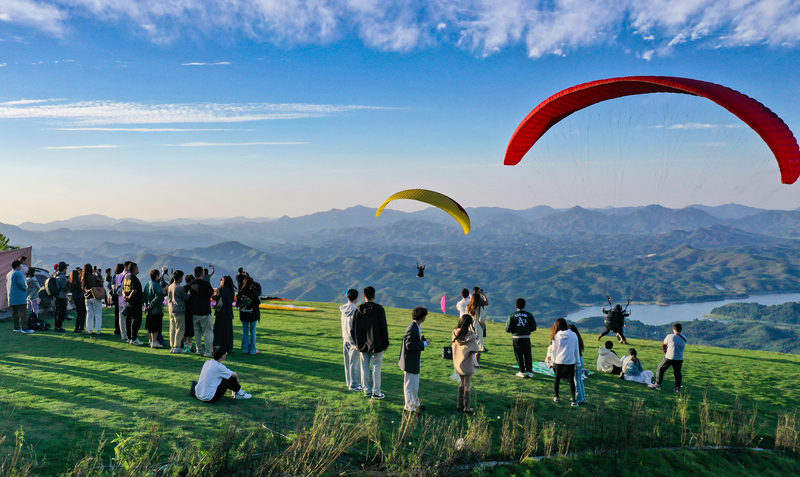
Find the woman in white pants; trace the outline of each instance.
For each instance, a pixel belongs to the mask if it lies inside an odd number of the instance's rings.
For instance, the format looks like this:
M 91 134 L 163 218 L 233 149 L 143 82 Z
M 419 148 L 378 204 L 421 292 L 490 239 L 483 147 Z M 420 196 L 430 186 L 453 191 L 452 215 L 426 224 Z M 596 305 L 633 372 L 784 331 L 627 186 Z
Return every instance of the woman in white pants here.
M 103 301 L 105 300 L 105 289 L 103 281 L 94 272 L 91 264 L 87 264 L 82 268 L 81 278 L 81 282 L 86 302 L 87 315 L 86 320 L 86 334 L 101 334 L 102 324 Z M 103 296 L 98 296 L 101 291 Z M 94 288 L 96 293 L 91 292 Z

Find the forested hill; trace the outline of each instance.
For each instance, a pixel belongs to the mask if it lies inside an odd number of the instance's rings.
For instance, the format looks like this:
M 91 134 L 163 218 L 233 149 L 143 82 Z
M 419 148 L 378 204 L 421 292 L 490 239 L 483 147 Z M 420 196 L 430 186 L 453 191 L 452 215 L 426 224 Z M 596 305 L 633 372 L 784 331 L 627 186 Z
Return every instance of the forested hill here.
M 0 225 L 0 230 L 16 245 L 34 245 L 36 264 L 49 268 L 61 259 L 73 265 L 89 263 L 107 267 L 126 260 L 138 261 L 142 270 L 164 266 L 186 270 L 215 263 L 218 275 L 233 274 L 241 266 L 262 284 L 265 293 L 293 299 L 339 302 L 346 288 L 373 285 L 378 289 L 378 299 L 386 305 L 410 308 L 420 304 L 436 309 L 443 294 L 451 312 L 462 287 L 482 286 L 490 298 L 489 316 L 506 316 L 517 297 L 525 297 L 537 315 L 548 319 L 566 314 L 584 304 L 603 304 L 608 293 L 617 301 L 671 303 L 741 297 L 758 293 L 800 292 L 800 258 L 796 253 L 800 231 L 800 211 L 767 211 L 731 205 L 717 208 L 697 206 L 677 210 L 656 206 L 620 209 L 554 209 L 542 206 L 524 210 L 489 208 L 469 209 L 474 228 L 466 237 L 452 218 L 436 208 L 410 213 L 387 210 L 377 219 L 373 208 L 360 207 L 276 220 L 179 221 L 155 223 L 88 216 L 50 224 L 25 224 L 21 227 Z M 416 264 L 426 264 L 425 278 L 416 278 Z

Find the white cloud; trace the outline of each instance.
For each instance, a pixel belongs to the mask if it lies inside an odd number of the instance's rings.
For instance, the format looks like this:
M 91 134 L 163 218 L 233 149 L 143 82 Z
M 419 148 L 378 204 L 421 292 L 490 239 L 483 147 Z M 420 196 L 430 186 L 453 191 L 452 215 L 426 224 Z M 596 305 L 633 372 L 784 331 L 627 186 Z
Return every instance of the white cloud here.
M 193 143 L 184 143 L 175 145 L 175 146 L 186 147 L 198 147 L 237 146 L 261 146 L 284 145 L 305 145 L 309 143 L 305 142 L 256 142 L 234 143 L 216 143 L 198 142 Z
M 44 149 L 49 150 L 65 150 L 86 149 L 102 149 L 117 148 L 121 146 L 115 145 L 109 145 L 105 144 L 103 145 L 91 145 L 69 146 L 58 146 L 44 147 Z
M 136 128 L 115 128 L 93 127 L 83 127 L 81 128 L 51 128 L 51 130 L 72 131 L 91 131 L 114 132 L 198 132 L 221 131 L 254 131 L 251 129 L 241 129 L 219 128 Z
M 436 32 L 449 27 L 460 32 L 455 44 L 485 56 L 507 47 L 523 44 L 531 57 L 569 52 L 587 46 L 617 44 L 621 32 L 632 31 L 640 38 L 657 46 L 639 55 L 643 59 L 652 59 L 654 55 L 667 55 L 693 41 L 723 47 L 763 44 L 787 47 L 800 43 L 800 0 L 419 0 L 411 2 L 399 0 L 172 0 L 164 2 L 144 0 L 3 0 L 0 4 L 0 20 L 35 28 L 57 35 L 81 27 L 71 20 L 89 17 L 118 26 L 128 24 L 131 31 L 144 35 L 157 43 L 167 43 L 183 36 L 232 34 L 258 41 L 281 44 L 329 43 L 355 32 L 367 46 L 386 50 L 405 51 L 448 40 Z
M 8 64 L 5 63 L 0 63 L 0 67 L 4 67 Z
M 180 65 L 185 66 L 206 66 L 225 65 L 229 65 L 232 63 L 228 62 L 204 63 L 200 62 L 192 62 L 190 63 L 183 63 Z
M 319 117 L 362 110 L 387 109 L 377 107 L 354 105 L 336 105 L 291 103 L 281 104 L 259 103 L 226 104 L 210 103 L 182 104 L 149 104 L 126 102 L 100 101 L 87 101 L 61 104 L 39 104 L 12 106 L 0 104 L 0 119 L 30 119 L 62 121 L 79 125 L 132 124 L 210 123 L 226 123 Z
M 0 102 L 0 106 L 15 106 L 20 105 L 37 104 L 49 102 L 55 100 L 29 100 L 23 99 L 19 100 L 4 102 Z

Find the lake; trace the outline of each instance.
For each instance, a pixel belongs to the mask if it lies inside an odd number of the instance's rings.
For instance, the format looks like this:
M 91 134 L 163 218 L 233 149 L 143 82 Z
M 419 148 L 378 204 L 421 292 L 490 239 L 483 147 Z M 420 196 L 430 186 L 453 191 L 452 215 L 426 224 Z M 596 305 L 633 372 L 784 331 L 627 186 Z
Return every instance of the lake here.
M 765 305 L 775 305 L 800 301 L 800 293 L 755 295 L 743 299 L 730 299 L 715 301 L 666 305 L 632 305 L 628 308 L 631 313 L 630 319 L 636 320 L 649 325 L 658 325 L 670 323 L 676 321 L 688 321 L 708 315 L 713 308 L 729 303 L 742 302 L 753 302 Z M 601 308 L 602 304 L 597 306 L 586 307 L 566 316 L 568 320 L 576 322 L 584 318 L 595 316 L 602 316 Z

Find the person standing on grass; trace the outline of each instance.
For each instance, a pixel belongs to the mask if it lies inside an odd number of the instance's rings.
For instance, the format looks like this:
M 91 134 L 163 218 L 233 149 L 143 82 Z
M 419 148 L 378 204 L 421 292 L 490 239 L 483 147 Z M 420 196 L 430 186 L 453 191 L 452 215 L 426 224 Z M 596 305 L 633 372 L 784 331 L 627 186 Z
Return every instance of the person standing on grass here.
M 104 295 L 100 298 L 95 298 L 92 289 L 97 289 L 105 291 L 103 280 L 93 273 L 92 266 L 86 263 L 81 273 L 81 281 L 86 307 L 87 322 L 86 327 L 88 333 L 98 335 L 102 334 L 103 303 Z
M 126 335 L 126 331 L 124 331 L 124 325 L 120 325 L 120 311 L 121 307 L 120 305 L 121 283 L 117 285 L 117 279 L 124 271 L 124 264 L 117 264 L 115 268 L 109 284 L 109 292 L 110 304 L 114 306 L 114 316 L 115 322 L 114 324 L 115 330 L 114 334 L 121 336 L 124 341 Z
M 256 334 L 257 324 L 260 320 L 260 298 L 253 281 L 251 277 L 245 275 L 236 298 L 236 301 L 243 330 L 242 341 L 242 353 L 254 355 L 259 354 L 256 345 Z
M 74 332 L 77 333 L 81 333 L 85 332 L 86 319 L 87 313 L 85 293 L 81 282 L 81 276 L 82 272 L 79 268 L 70 272 L 68 280 L 71 294 L 76 313 L 75 327 Z M 90 264 L 90 274 L 95 274 Z
M 576 325 L 570 324 L 568 329 L 577 335 L 579 351 L 580 356 L 575 366 L 575 374 L 574 378 L 576 391 L 576 397 L 575 401 L 580 405 L 586 402 L 585 390 L 583 382 L 583 377 L 584 359 L 583 361 L 584 344 L 582 337 Z
M 172 282 L 168 287 L 167 291 L 168 303 L 168 308 L 170 319 L 170 332 L 169 336 L 171 353 L 181 354 L 185 352 L 181 345 L 184 337 L 186 326 L 186 303 L 189 297 L 187 293 L 182 285 L 184 272 L 180 270 L 176 270 L 173 274 Z
M 211 277 L 215 274 L 215 268 L 213 264 L 208 265 L 211 269 L 210 274 L 208 268 L 201 269 L 203 270 L 202 279 L 208 283 L 210 284 Z
M 149 346 L 152 348 L 163 348 L 163 345 L 159 342 L 158 335 L 163 332 L 163 320 L 164 316 L 163 303 L 166 292 L 160 281 L 161 275 L 159 269 L 153 269 L 149 272 L 150 280 L 144 288 L 144 295 L 146 319 L 145 326 L 149 335 Z
M 238 374 L 230 370 L 222 364 L 228 354 L 225 348 L 221 346 L 214 346 L 210 354 L 213 359 L 209 360 L 204 364 L 197 382 L 194 388 L 194 396 L 199 400 L 208 403 L 214 403 L 220 400 L 226 392 L 230 390 L 234 399 L 249 399 L 253 396 L 241 389 Z
M 471 413 L 473 410 L 470 405 L 471 397 L 471 385 L 472 377 L 477 371 L 480 366 L 477 360 L 477 355 L 480 349 L 478 343 L 477 336 L 474 331 L 471 315 L 465 313 L 461 317 L 457 326 L 452 333 L 453 336 L 451 345 L 455 372 L 459 375 L 460 383 L 458 390 L 458 399 L 457 410 L 462 412 Z
M 489 303 L 488 299 L 482 290 L 477 286 L 473 288 L 473 293 L 467 308 L 467 313 L 473 317 L 473 323 L 481 350 L 481 354 L 489 351 L 485 347 L 484 339 L 486 335 L 485 320 L 485 308 Z M 480 360 L 480 353 L 477 358 Z
M 129 275 L 130 261 L 126 261 L 123 265 L 122 271 L 115 276 L 115 290 L 116 290 L 119 312 L 119 323 L 121 340 L 127 342 L 131 341 L 128 335 L 129 323 L 129 319 L 126 315 L 127 311 L 124 311 L 127 303 L 124 292 L 124 281 Z
M 211 298 L 214 294 L 214 290 L 210 283 L 203 279 L 203 268 L 199 266 L 194 269 L 195 278 L 189 286 L 189 291 L 191 298 L 191 309 L 193 317 L 194 332 L 196 340 L 196 354 L 210 357 L 214 339 L 213 324 L 213 320 L 211 312 Z
M 412 321 L 408 326 L 403 337 L 398 366 L 404 373 L 404 411 L 417 412 L 426 410 L 425 406 L 421 404 L 418 396 L 421 365 L 421 353 L 432 343 L 422 335 L 421 324 L 425 321 L 428 311 L 426 307 L 418 306 L 412 310 Z
M 536 323 L 533 315 L 525 310 L 526 302 L 523 298 L 518 298 L 515 303 L 517 311 L 509 316 L 506 323 L 505 328 L 507 332 L 512 333 L 514 353 L 518 363 L 519 371 L 516 376 L 522 378 L 533 378 L 530 334 L 536 330 Z
M 67 303 L 69 288 L 69 284 L 66 272 L 68 265 L 66 262 L 61 261 L 56 266 L 56 271 L 54 276 L 58 290 L 57 294 L 53 296 L 55 304 L 55 323 L 54 332 L 65 332 L 63 325 L 67 315 Z
M 38 319 L 39 313 L 39 306 L 40 300 L 39 295 L 39 291 L 41 287 L 39 282 L 35 276 L 35 271 L 33 268 L 29 268 L 26 275 L 26 284 L 27 290 L 26 299 L 28 312 L 34 314 Z
M 230 355 L 233 351 L 234 342 L 233 329 L 233 302 L 235 298 L 235 292 L 233 280 L 230 276 L 226 275 L 220 280 L 220 286 L 217 290 L 213 298 L 217 303 L 215 307 L 214 337 L 213 341 L 215 346 L 219 345 L 224 347 Z
M 123 314 L 127 313 L 126 326 L 126 331 L 129 338 L 129 344 L 139 346 L 143 344 L 138 338 L 138 333 L 141 327 L 142 321 L 143 295 L 143 291 L 141 283 L 138 278 L 139 268 L 135 262 L 131 262 L 128 268 L 128 273 L 125 277 L 123 284 L 123 294 L 126 305 Z
M 575 367 L 580 358 L 578 337 L 573 331 L 569 330 L 565 318 L 558 318 L 555 322 L 551 329 L 552 354 L 554 366 L 554 402 L 560 402 L 559 391 L 559 384 L 562 379 L 567 380 L 570 387 L 572 406 L 579 406 L 576 400 L 575 373 Z
M 185 327 L 183 338 L 183 352 L 191 354 L 194 336 L 193 303 L 190 290 L 191 284 L 194 280 L 194 275 L 190 274 L 185 276 L 185 284 L 183 288 L 187 295 L 185 306 L 185 313 L 184 317 Z
M 374 399 L 382 399 L 386 396 L 381 391 L 381 368 L 384 351 L 389 347 L 388 326 L 384 310 L 382 306 L 374 302 L 375 296 L 375 289 L 371 286 L 367 286 L 364 290 L 364 303 L 358 306 L 353 321 L 353 326 L 351 333 L 355 339 L 357 347 L 360 352 L 361 374 L 362 388 L 366 397 L 370 397 Z
M 28 302 L 27 285 L 24 277 L 21 271 L 21 262 L 15 259 L 12 263 L 12 269 L 8 273 L 6 277 L 6 291 L 8 303 L 12 310 L 13 332 L 28 334 L 33 333 L 33 330 L 28 329 L 27 302 Z
M 362 391 L 360 367 L 360 354 L 354 337 L 351 333 L 353 326 L 354 317 L 357 309 L 355 302 L 358 297 L 358 291 L 352 288 L 347 290 L 346 295 L 348 302 L 339 307 L 341 314 L 340 318 L 343 342 L 343 353 L 345 380 L 346 385 L 349 391 L 357 392 Z
M 657 368 L 657 381 L 649 387 L 660 391 L 666 369 L 672 367 L 675 380 L 675 384 L 674 393 L 680 393 L 682 386 L 682 366 L 684 359 L 684 350 L 688 340 L 681 334 L 682 330 L 682 325 L 676 322 L 673 326 L 673 333 L 664 338 L 662 349 L 665 353 L 664 357 Z
M 468 288 L 463 288 L 461 292 L 462 299 L 456 304 L 456 308 L 458 312 L 458 316 L 460 317 L 467 314 L 467 308 L 469 304 L 470 296 Z

